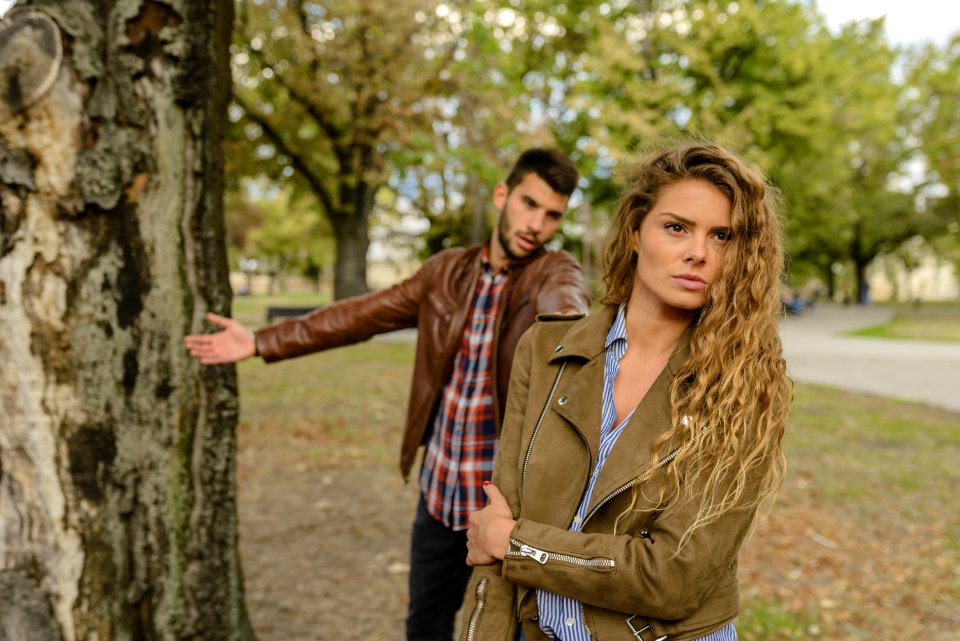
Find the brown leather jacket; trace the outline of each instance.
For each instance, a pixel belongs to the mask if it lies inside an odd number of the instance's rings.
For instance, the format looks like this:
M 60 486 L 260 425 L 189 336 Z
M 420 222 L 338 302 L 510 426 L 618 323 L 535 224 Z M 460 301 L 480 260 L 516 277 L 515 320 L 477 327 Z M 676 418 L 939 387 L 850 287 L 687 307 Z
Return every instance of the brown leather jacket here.
M 429 258 L 413 276 L 385 290 L 339 301 L 305 315 L 256 331 L 257 350 L 267 363 L 364 341 L 376 335 L 404 328 L 418 328 L 418 337 L 406 425 L 401 447 L 400 468 L 404 478 L 408 478 L 419 446 L 428 439 L 438 399 L 451 374 L 454 357 L 460 345 L 481 267 L 482 246 L 447 249 Z M 540 313 L 586 313 L 588 301 L 581 268 L 569 254 L 542 250 L 510 266 L 510 274 L 502 295 L 494 340 L 493 379 L 498 434 L 500 428 L 515 348 L 520 337 Z

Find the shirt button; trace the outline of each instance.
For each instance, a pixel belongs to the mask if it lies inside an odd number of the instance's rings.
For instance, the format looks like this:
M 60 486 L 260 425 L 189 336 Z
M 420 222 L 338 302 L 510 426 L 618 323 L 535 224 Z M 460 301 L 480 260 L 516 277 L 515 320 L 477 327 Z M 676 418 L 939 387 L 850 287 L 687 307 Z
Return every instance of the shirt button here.
M 582 523 L 583 519 L 578 515 L 573 518 L 574 523 L 578 525 Z
M 565 623 L 568 627 L 572 627 L 575 623 L 575 621 L 573 617 L 568 617 L 565 619 Z

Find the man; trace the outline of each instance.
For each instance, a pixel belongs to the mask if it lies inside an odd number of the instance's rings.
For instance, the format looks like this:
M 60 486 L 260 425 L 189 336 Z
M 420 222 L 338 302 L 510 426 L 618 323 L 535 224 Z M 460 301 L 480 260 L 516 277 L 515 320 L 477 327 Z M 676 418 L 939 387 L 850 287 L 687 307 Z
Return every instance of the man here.
M 468 515 L 486 505 L 482 484 L 490 478 L 516 343 L 539 313 L 586 313 L 587 297 L 580 266 L 567 253 L 546 251 L 543 246 L 556 233 L 579 176 L 571 160 L 558 150 L 536 148 L 522 153 L 505 181 L 495 186 L 492 200 L 500 215 L 488 244 L 444 250 L 428 259 L 413 276 L 383 291 L 339 301 L 303 316 L 252 332 L 233 320 L 210 314 L 207 319 L 224 328 L 220 333 L 185 337 L 190 353 L 206 365 L 232 362 L 259 354 L 266 363 L 363 341 L 378 334 L 415 326 L 418 331 L 416 357 L 400 460 L 401 473 L 407 479 L 420 445 L 426 446 L 419 476 L 421 494 L 412 532 L 409 586 L 410 598 L 406 627 L 408 641 L 449 641 L 471 569 L 465 563 Z

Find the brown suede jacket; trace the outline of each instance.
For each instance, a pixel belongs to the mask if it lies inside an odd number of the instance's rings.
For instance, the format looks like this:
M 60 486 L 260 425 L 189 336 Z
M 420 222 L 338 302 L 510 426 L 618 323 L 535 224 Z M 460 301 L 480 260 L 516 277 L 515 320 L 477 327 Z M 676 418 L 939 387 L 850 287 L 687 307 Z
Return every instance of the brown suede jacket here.
M 400 329 L 417 327 L 418 332 L 416 354 L 405 430 L 401 445 L 400 468 L 404 478 L 408 478 L 419 446 L 428 439 L 439 397 L 452 372 L 453 362 L 464 332 L 481 268 L 482 246 L 447 249 L 429 258 L 413 276 L 385 290 L 339 301 L 302 316 L 256 331 L 257 350 L 267 363 L 364 341 L 376 335 Z M 542 250 L 509 266 L 509 276 L 502 295 L 494 340 L 493 377 L 498 434 L 503 413 L 515 348 L 520 337 L 540 313 L 578 314 L 587 311 L 588 300 L 582 272 L 576 261 L 567 253 Z
M 581 532 L 568 531 L 597 458 L 600 439 L 605 340 L 617 309 L 611 305 L 583 319 L 543 318 L 532 327 L 518 345 L 493 480 L 509 502 L 516 521 L 505 560 L 475 568 L 465 597 L 462 641 L 498 641 L 514 639 L 521 623 L 526 641 L 547 641 L 539 627 L 536 587 L 581 601 L 583 621 L 595 641 L 689 641 L 713 632 L 735 618 L 739 610 L 737 553 L 755 515 L 754 508 L 736 509 L 695 532 L 678 555 L 677 543 L 698 510 L 689 501 L 668 510 L 651 502 L 663 478 L 650 467 L 652 445 L 671 423 L 670 390 L 673 378 L 689 353 L 689 331 L 685 334 L 668 363 L 637 408 L 601 470 Z M 633 510 L 624 516 L 633 495 L 633 484 L 649 472 Z

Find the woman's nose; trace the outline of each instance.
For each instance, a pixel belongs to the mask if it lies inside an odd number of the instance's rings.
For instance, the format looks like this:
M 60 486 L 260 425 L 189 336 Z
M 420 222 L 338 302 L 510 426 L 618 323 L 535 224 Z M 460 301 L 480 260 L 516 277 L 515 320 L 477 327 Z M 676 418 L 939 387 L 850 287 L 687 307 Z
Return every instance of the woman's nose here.
M 686 253 L 684 258 L 685 262 L 694 264 L 704 262 L 706 255 L 706 246 L 705 242 L 697 239 L 691 239 L 691 240 L 686 249 Z

